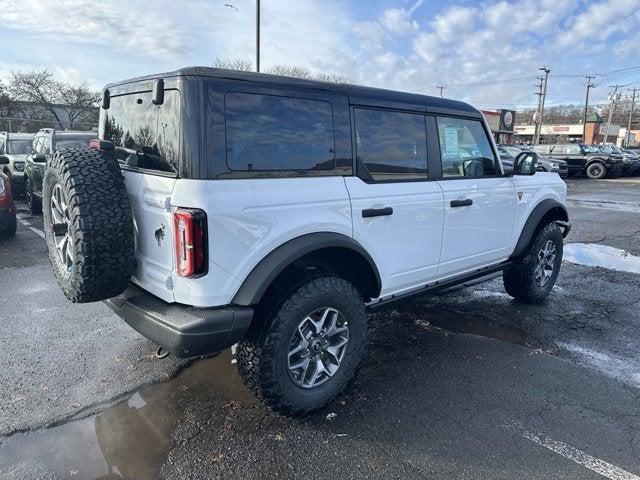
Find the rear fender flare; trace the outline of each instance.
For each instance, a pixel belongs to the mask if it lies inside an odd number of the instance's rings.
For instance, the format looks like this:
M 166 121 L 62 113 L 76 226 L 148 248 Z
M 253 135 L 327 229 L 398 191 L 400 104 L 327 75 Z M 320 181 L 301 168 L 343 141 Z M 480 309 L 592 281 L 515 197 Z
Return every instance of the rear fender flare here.
M 299 236 L 277 247 L 259 262 L 248 275 L 233 298 L 232 303 L 237 305 L 246 306 L 258 304 L 269 287 L 278 276 L 282 272 L 295 261 L 312 252 L 327 248 L 336 247 L 349 249 L 360 255 L 367 261 L 374 275 L 375 289 L 379 295 L 381 287 L 381 279 L 379 271 L 374 261 L 362 245 L 350 237 L 342 234 L 327 232 L 321 232 Z

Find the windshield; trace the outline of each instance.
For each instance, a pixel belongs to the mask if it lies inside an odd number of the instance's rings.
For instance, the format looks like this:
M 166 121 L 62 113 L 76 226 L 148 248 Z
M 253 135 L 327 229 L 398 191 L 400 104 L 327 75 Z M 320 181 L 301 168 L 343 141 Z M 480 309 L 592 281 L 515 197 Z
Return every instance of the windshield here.
M 57 151 L 65 149 L 80 148 L 88 147 L 90 140 L 97 138 L 97 136 L 93 135 L 91 136 L 56 139 L 54 143 L 54 151 Z
M 9 140 L 7 148 L 7 153 L 15 155 L 26 155 L 30 153 L 32 144 L 31 140 Z

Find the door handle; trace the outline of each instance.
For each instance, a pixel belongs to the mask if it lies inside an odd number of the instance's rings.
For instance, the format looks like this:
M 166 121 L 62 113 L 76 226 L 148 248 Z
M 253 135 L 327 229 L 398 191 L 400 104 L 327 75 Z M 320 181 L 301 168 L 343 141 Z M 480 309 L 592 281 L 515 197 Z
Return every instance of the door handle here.
M 389 207 L 385 207 L 383 208 L 374 208 L 366 209 L 362 210 L 362 217 L 367 218 L 381 216 L 388 216 L 393 214 L 393 208 Z
M 474 203 L 472 199 L 466 199 L 462 200 L 451 200 L 449 205 L 453 208 L 468 206 L 470 206 Z

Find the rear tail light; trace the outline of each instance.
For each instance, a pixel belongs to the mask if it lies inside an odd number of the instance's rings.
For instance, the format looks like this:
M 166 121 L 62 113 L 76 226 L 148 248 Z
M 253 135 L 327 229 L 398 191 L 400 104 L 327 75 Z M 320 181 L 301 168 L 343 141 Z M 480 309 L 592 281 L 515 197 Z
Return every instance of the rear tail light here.
M 204 211 L 197 209 L 181 209 L 174 211 L 174 239 L 176 259 L 176 268 L 178 276 L 187 277 L 194 277 L 201 276 L 207 273 L 207 228 L 206 215 Z

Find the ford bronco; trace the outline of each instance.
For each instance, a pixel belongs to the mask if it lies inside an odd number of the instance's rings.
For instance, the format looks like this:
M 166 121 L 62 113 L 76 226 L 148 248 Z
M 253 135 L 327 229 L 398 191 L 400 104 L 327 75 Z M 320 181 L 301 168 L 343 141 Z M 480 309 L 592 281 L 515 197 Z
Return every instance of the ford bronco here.
M 568 221 L 565 184 L 557 174 L 536 172 L 537 153 L 523 151 L 514 161 L 514 174 L 504 174 L 488 125 L 478 109 L 459 101 L 378 89 L 200 67 L 196 67 L 109 84 L 103 91 L 98 139 L 90 147 L 59 151 L 52 156 L 44 173 L 43 202 L 46 237 L 54 272 L 65 295 L 74 302 L 103 301 L 137 331 L 179 357 L 211 354 L 237 343 L 238 367 L 245 382 L 267 406 L 282 414 L 301 415 L 326 405 L 342 390 L 353 375 L 362 356 L 367 332 L 367 313 L 496 272 L 502 272 L 506 291 L 521 302 L 537 303 L 547 298 L 558 276 Z

